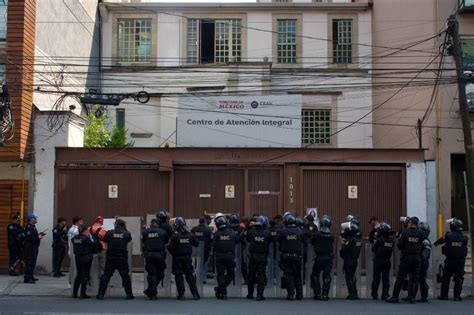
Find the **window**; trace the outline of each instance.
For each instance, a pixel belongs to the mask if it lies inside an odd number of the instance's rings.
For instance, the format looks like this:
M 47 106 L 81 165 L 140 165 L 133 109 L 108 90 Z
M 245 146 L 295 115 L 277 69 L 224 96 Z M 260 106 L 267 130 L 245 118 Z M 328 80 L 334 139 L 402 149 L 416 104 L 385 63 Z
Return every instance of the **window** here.
M 151 61 L 151 19 L 118 19 L 118 63 L 124 63 L 149 62 Z
M 347 64 L 352 63 L 352 41 L 353 23 L 352 19 L 332 19 L 332 31 L 333 53 L 333 63 L 338 64 Z
M 297 61 L 296 55 L 297 51 L 296 42 L 296 27 L 297 19 L 277 19 L 277 62 L 285 64 L 295 64 Z
M 304 109 L 302 112 L 301 122 L 302 134 L 302 145 L 305 146 L 315 144 L 331 144 L 331 109 Z
M 461 51 L 462 57 L 463 69 L 466 70 L 474 71 L 474 38 L 461 38 Z M 470 111 L 474 111 L 474 84 L 469 82 L 466 86 L 466 94 L 468 105 Z
M 187 28 L 187 63 L 208 63 L 237 62 L 241 61 L 242 42 L 241 19 L 216 20 L 202 19 L 188 19 Z
M 0 41 L 6 41 L 7 35 L 7 13 L 8 1 L 6 0 L 0 0 Z
M 294 1 L 291 0 L 273 0 L 274 3 L 290 3 Z
M 125 129 L 125 109 L 116 109 L 116 125 L 118 128 Z

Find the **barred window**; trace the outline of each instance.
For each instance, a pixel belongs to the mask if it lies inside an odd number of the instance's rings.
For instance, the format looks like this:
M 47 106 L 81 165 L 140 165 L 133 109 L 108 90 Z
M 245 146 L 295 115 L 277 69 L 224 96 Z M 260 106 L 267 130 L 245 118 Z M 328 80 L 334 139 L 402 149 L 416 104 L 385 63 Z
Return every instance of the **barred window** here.
M 331 144 L 331 109 L 304 109 L 302 112 L 301 122 L 302 134 L 302 145 L 323 144 Z
M 352 19 L 334 19 L 332 22 L 333 60 L 333 63 L 338 64 L 345 64 L 352 63 L 352 39 L 353 23 Z
M 296 55 L 296 49 L 297 51 L 296 42 L 296 19 L 278 19 L 277 22 L 277 60 L 278 63 L 289 64 L 293 64 L 297 62 Z
M 139 62 L 151 62 L 151 19 L 118 19 L 118 62 L 124 63 Z

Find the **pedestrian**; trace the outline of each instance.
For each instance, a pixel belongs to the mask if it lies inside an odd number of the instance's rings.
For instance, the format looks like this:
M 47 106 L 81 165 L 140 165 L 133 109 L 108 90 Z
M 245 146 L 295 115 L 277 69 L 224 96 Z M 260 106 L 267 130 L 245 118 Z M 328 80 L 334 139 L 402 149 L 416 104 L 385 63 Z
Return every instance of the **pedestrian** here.
M 9 252 L 9 276 L 18 276 L 20 275 L 16 272 L 17 268 L 22 261 L 21 252 L 25 239 L 25 232 L 20 223 L 20 217 L 17 213 L 11 217 L 11 223 L 7 227 L 8 248 Z
M 65 276 L 61 271 L 61 267 L 65 254 L 66 248 L 68 243 L 67 226 L 67 221 L 64 217 L 57 218 L 57 225 L 53 229 L 53 241 L 52 245 L 53 251 L 53 276 L 57 278 Z
M 126 228 L 126 222 L 121 219 L 117 219 L 114 225 L 114 229 L 107 231 L 104 240 L 107 244 L 108 248 L 106 258 L 106 262 L 104 272 L 100 280 L 99 290 L 97 296 L 97 300 L 103 300 L 108 284 L 115 270 L 117 269 L 122 279 L 122 284 L 126 294 L 126 299 L 129 300 L 134 298 L 132 291 L 131 281 L 129 273 L 130 267 L 128 261 L 128 243 L 132 241 L 131 233 Z
M 331 232 L 332 219 L 327 214 L 321 217 L 319 230 L 316 229 L 312 235 L 311 241 L 315 254 L 315 258 L 311 277 L 315 300 L 321 300 L 325 301 L 329 300 L 329 293 L 331 282 L 331 273 L 333 264 L 334 252 L 334 236 Z M 322 281 L 323 285 L 321 291 L 320 278 L 321 271 L 322 273 Z
M 189 231 L 185 221 L 182 217 L 177 217 L 174 222 L 174 232 L 171 237 L 167 248 L 173 257 L 172 264 L 172 272 L 175 278 L 178 296 L 177 297 L 178 300 L 185 300 L 184 293 L 185 293 L 184 276 L 188 284 L 194 300 L 199 300 L 200 298 L 198 291 L 197 292 L 196 279 L 194 273 L 194 268 L 192 262 L 192 255 L 193 247 L 197 247 L 199 243 L 193 234 Z
M 235 256 L 236 244 L 238 240 L 238 236 L 232 229 L 228 228 L 227 218 L 223 215 L 217 215 L 214 219 L 217 230 L 214 234 L 212 244 L 215 259 L 216 271 L 217 285 L 214 289 L 216 298 L 218 299 L 227 300 L 227 288 L 234 279 L 235 277 Z
M 401 252 L 401 257 L 396 280 L 391 298 L 385 300 L 389 303 L 399 303 L 399 294 L 402 288 L 403 281 L 405 280 L 406 276 L 409 276 L 408 293 L 407 299 L 410 303 L 414 303 L 414 288 L 418 285 L 421 263 L 421 251 L 422 243 L 425 238 L 425 233 L 418 229 L 418 225 L 419 221 L 417 217 L 410 217 L 406 219 L 407 224 L 407 228 L 402 230 L 397 245 Z
M 300 228 L 296 227 L 296 218 L 294 214 L 290 213 L 286 213 L 284 216 L 285 227 L 279 234 L 279 244 L 281 256 L 280 261 L 280 268 L 282 269 L 284 277 L 284 283 L 281 285 L 287 288 L 287 300 L 294 300 L 296 291 L 296 300 L 302 300 L 303 296 L 301 271 L 302 267 L 302 245 L 304 241 L 304 236 Z
M 26 263 L 24 275 L 24 283 L 34 284 L 38 279 L 34 277 L 34 272 L 36 265 L 37 257 L 39 252 L 39 248 L 41 239 L 45 236 L 45 232 L 38 233 L 36 227 L 37 221 L 37 217 L 33 214 L 29 214 L 27 217 L 28 223 L 25 229 L 26 241 Z
M 464 268 L 468 250 L 467 247 L 468 239 L 462 232 L 463 221 L 455 217 L 447 221 L 450 225 L 450 232 L 447 232 L 445 236 L 441 238 L 434 243 L 435 246 L 444 245 L 442 248 L 442 252 L 446 257 L 443 270 L 441 290 L 438 300 L 448 300 L 448 294 L 451 277 L 453 277 L 454 287 L 454 301 L 462 301 L 461 295 L 464 278 Z
M 202 274 L 203 284 L 206 284 L 207 275 L 208 273 L 208 262 L 210 254 L 212 235 L 211 229 L 209 227 L 206 223 L 205 217 L 201 217 L 199 220 L 199 224 L 191 229 L 191 234 L 192 232 L 199 242 L 203 242 L 204 246 L 204 252 L 203 263 Z
M 148 286 L 144 293 L 150 300 L 157 300 L 157 286 L 164 278 L 164 274 L 166 266 L 166 255 L 165 246 L 169 240 L 169 235 L 165 230 L 159 227 L 159 223 L 157 219 L 152 219 L 150 227 L 144 230 L 142 234 L 142 241 L 145 260 L 145 268 L 147 272 L 147 278 Z
M 94 236 L 96 240 L 100 241 L 100 246 L 96 246 L 97 250 L 97 258 L 99 273 L 99 277 L 103 274 L 105 267 L 106 258 L 107 244 L 104 240 L 107 230 L 103 227 L 103 223 L 104 219 L 102 216 L 97 216 L 93 225 L 89 228 L 89 233 Z
M 362 243 L 361 235 L 357 221 L 354 217 L 348 216 L 349 222 L 341 223 L 341 241 L 342 245 L 340 251 L 340 256 L 343 260 L 343 267 L 348 293 L 347 300 L 359 300 L 357 289 L 356 274 Z
M 429 287 L 427 283 L 428 270 L 430 265 L 431 247 L 431 242 L 428 238 L 430 232 L 430 228 L 427 222 L 419 222 L 419 229 L 425 233 L 425 238 L 422 243 L 421 256 L 420 255 L 421 260 L 420 269 L 419 282 L 418 286 L 415 286 L 413 297 L 416 297 L 419 286 L 420 290 L 420 299 L 416 301 L 424 303 L 428 302 Z
M 73 286 L 73 298 L 78 298 L 78 292 L 80 286 L 80 299 L 88 299 L 91 297 L 86 294 L 87 287 L 90 277 L 90 271 L 92 263 L 93 249 L 96 245 L 93 237 L 89 234 L 85 225 L 81 225 L 78 230 L 79 234 L 73 237 L 72 244 L 73 242 L 73 251 L 75 258 L 76 270 L 76 274 Z
M 269 246 L 273 241 L 271 233 L 265 226 L 266 224 L 266 218 L 260 215 L 257 219 L 253 227 L 243 232 L 241 236 L 247 243 L 249 250 L 248 290 L 247 299 L 254 299 L 254 288 L 257 283 L 257 295 L 256 300 L 259 301 L 265 300 L 264 293 L 265 286 L 267 281 L 266 276 L 266 271 L 269 252 Z
M 373 277 L 371 287 L 371 293 L 373 300 L 378 300 L 378 290 L 381 280 L 382 282 L 382 292 L 381 299 L 385 300 L 389 297 L 390 283 L 390 276 L 391 262 L 394 246 L 394 242 L 392 238 L 393 232 L 390 225 L 382 221 L 379 225 L 375 240 L 372 246 L 372 251 L 374 255 L 373 264 Z

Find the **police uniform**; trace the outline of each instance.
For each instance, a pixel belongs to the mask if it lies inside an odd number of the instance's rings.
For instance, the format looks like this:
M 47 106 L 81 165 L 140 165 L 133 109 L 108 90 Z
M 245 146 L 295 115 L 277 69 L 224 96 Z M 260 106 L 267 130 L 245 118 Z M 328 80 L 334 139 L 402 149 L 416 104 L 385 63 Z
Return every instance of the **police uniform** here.
M 296 289 L 296 299 L 302 299 L 302 277 L 301 273 L 302 265 L 302 245 L 304 241 L 304 235 L 301 229 L 293 225 L 284 228 L 279 234 L 279 243 L 281 256 L 280 261 L 280 267 L 282 270 L 285 278 L 288 296 L 287 299 L 292 300 L 295 294 Z
M 94 243 L 92 237 L 80 234 L 75 236 L 72 240 L 73 248 L 73 252 L 75 256 L 76 271 L 76 275 L 73 286 L 73 297 L 76 297 L 80 286 L 81 287 L 80 298 L 89 298 L 86 294 L 87 285 L 89 281 L 90 275 L 90 271 L 92 263 L 92 254 Z
M 53 272 L 55 276 L 61 276 L 61 267 L 65 254 L 66 246 L 68 242 L 68 238 L 67 233 L 61 225 L 56 225 L 53 230 L 53 242 L 52 246 L 53 250 Z
M 160 228 L 161 228 L 166 231 L 170 238 L 173 233 L 174 232 L 172 227 L 166 222 L 160 222 L 159 224 Z
M 166 268 L 166 255 L 165 246 L 168 242 L 169 238 L 168 234 L 163 228 L 152 226 L 144 230 L 142 234 L 143 250 L 146 264 L 145 267 L 147 274 L 148 287 L 145 291 L 145 293 L 149 298 L 154 299 L 157 295 L 157 286 L 164 278 L 164 272 Z
M 428 269 L 429 269 L 431 252 L 431 243 L 429 239 L 425 238 L 422 243 L 421 256 L 420 255 L 421 260 L 420 267 L 419 283 L 421 300 L 422 302 L 426 302 L 428 297 L 429 291 L 429 287 L 427 283 Z M 418 286 L 416 286 L 414 292 L 413 297 L 415 297 L 417 292 Z
M 10 274 L 15 275 L 17 274 L 15 272 L 22 259 L 21 256 L 21 250 L 22 244 L 25 239 L 25 233 L 23 229 L 20 224 L 10 223 L 7 228 L 8 241 L 9 259 L 9 266 Z
M 461 230 L 455 230 L 446 233 L 445 237 L 442 238 L 434 243 L 436 245 L 443 245 L 442 252 L 446 257 L 444 264 L 442 280 L 440 299 L 447 299 L 448 297 L 449 286 L 451 277 L 453 277 L 454 287 L 454 297 L 457 301 L 461 299 L 462 286 L 464 279 L 464 272 L 465 262 L 467 255 L 467 248 L 468 238 L 463 234 Z
M 331 272 L 333 264 L 334 248 L 333 250 L 334 242 L 334 236 L 330 232 L 326 233 L 321 231 L 317 231 L 312 234 L 312 238 L 311 242 L 313 246 L 315 254 L 315 259 L 311 276 L 312 286 L 314 293 L 314 298 L 318 299 L 323 296 L 323 299 L 328 299 L 331 281 Z M 322 273 L 323 282 L 322 293 L 319 279 L 321 271 Z
M 396 280 L 392 296 L 388 301 L 391 302 L 398 302 L 398 297 L 401 290 L 404 279 L 409 275 L 408 301 L 412 301 L 414 297 L 414 288 L 418 285 L 421 263 L 421 249 L 422 243 L 425 238 L 425 233 L 416 228 L 407 228 L 402 230 L 397 245 L 401 252 L 401 258 Z
M 194 297 L 199 296 L 196 285 L 196 281 L 194 273 L 194 268 L 192 262 L 192 257 L 193 247 L 197 247 L 199 244 L 194 235 L 190 232 L 175 231 L 171 237 L 167 248 L 173 257 L 172 264 L 172 272 L 175 277 L 176 286 L 177 288 L 178 298 L 182 298 L 184 296 L 185 288 L 183 275 L 185 277 L 191 292 Z
M 245 254 L 246 256 L 246 250 L 245 246 L 246 246 L 245 242 L 241 242 L 241 273 L 245 283 L 247 283 L 248 273 L 248 269 Z M 235 232 L 238 238 L 240 238 L 240 236 L 244 231 L 244 229 L 239 225 L 241 224 L 229 224 L 229 228 Z
M 107 243 L 107 247 L 106 262 L 103 275 L 101 277 L 98 295 L 99 299 L 103 298 L 109 282 L 115 270 L 117 269 L 122 279 L 122 283 L 128 299 L 133 298 L 130 275 L 129 276 L 128 251 L 128 243 L 132 241 L 131 234 L 125 228 L 117 227 L 115 229 L 107 231 L 106 235 L 104 237 L 103 241 Z
M 203 281 L 206 281 L 207 273 L 208 262 L 210 254 L 210 249 L 211 245 L 212 235 L 211 231 L 209 227 L 203 224 L 200 224 L 200 225 L 193 227 L 191 231 L 199 242 L 203 242 L 204 244 L 204 250 L 203 267 L 204 265 L 203 272 Z
M 269 250 L 269 245 L 272 243 L 273 239 L 271 232 L 261 226 L 255 226 L 244 232 L 242 236 L 244 237 L 248 244 L 249 250 L 248 294 L 248 298 L 253 298 L 254 286 L 257 282 L 257 299 L 262 299 L 266 283 L 266 272 Z
M 37 258 L 39 251 L 40 241 L 39 234 L 36 228 L 36 225 L 32 224 L 28 224 L 25 229 L 26 239 L 26 263 L 24 275 L 24 282 L 34 282 L 35 279 L 33 275 L 36 264 Z
M 343 239 L 343 240 L 340 252 L 340 256 L 343 260 L 343 269 L 345 276 L 346 283 L 348 291 L 348 299 L 358 299 L 357 285 L 356 278 L 355 274 L 357 269 L 362 243 L 362 237 L 360 233 L 356 233 L 355 235 L 350 235 Z
M 378 289 L 381 280 L 382 282 L 382 294 L 381 296 L 382 300 L 386 300 L 389 296 L 390 283 L 390 279 L 391 259 L 393 251 L 394 245 L 393 239 L 386 235 L 379 235 L 374 241 L 372 247 L 372 251 L 374 255 L 373 264 L 373 276 L 371 290 L 371 294 L 374 299 L 378 299 Z
M 225 227 L 217 230 L 214 234 L 212 245 L 215 258 L 217 278 L 217 282 L 218 286 L 216 292 L 221 298 L 225 298 L 227 294 L 227 286 L 235 279 L 235 251 L 237 240 L 238 242 L 237 235 L 232 229 Z

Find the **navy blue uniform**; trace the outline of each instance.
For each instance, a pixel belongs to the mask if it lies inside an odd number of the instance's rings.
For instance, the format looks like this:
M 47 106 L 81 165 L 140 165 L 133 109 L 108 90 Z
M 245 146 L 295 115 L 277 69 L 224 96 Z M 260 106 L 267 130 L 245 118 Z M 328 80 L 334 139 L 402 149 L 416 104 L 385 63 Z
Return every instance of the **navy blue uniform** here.
M 164 272 L 166 268 L 166 255 L 165 246 L 169 240 L 169 235 L 165 230 L 159 227 L 153 227 L 144 230 L 142 234 L 143 250 L 146 264 L 145 267 L 147 274 L 148 287 L 144 292 L 150 297 L 155 297 L 157 294 L 157 286 L 164 278 Z
M 53 272 L 55 276 L 59 276 L 61 273 L 61 267 L 63 260 L 65 256 L 66 247 L 68 242 L 68 238 L 67 233 L 62 226 L 56 225 L 53 230 L 53 241 L 52 245 L 53 251 Z
M 334 248 L 334 235 L 330 233 L 325 233 L 317 230 L 312 236 L 311 242 L 315 253 L 315 259 L 311 276 L 312 286 L 314 293 L 314 297 L 318 300 L 321 296 L 327 298 L 329 295 L 331 280 L 331 272 L 333 264 Z M 321 271 L 323 283 L 322 290 L 321 292 L 320 277 Z
M 374 299 L 378 299 L 378 289 L 381 280 L 382 282 L 382 300 L 386 300 L 389 296 L 390 282 L 390 278 L 391 260 L 393 252 L 394 247 L 394 243 L 393 239 L 388 236 L 379 235 L 374 241 L 372 247 L 372 252 L 374 253 L 373 268 L 373 277 L 371 290 L 371 294 Z
M 206 281 L 207 273 L 208 260 L 209 260 L 211 245 L 212 238 L 212 234 L 211 230 L 208 226 L 204 225 L 199 225 L 192 228 L 191 233 L 193 233 L 199 242 L 203 242 L 204 244 L 204 252 L 203 267 L 204 265 L 203 272 L 203 280 Z
M 25 232 L 22 227 L 18 224 L 13 223 L 8 225 L 7 230 L 8 239 L 9 261 L 9 269 L 11 273 L 15 272 L 22 259 L 21 256 L 21 250 L 23 243 L 25 240 Z
M 235 279 L 235 254 L 236 244 L 238 240 L 237 235 L 232 229 L 225 227 L 216 231 L 213 238 L 212 245 L 215 257 L 217 278 L 218 288 L 218 292 L 225 297 L 227 294 L 227 286 Z
M 287 299 L 293 299 L 296 291 L 296 299 L 302 299 L 302 273 L 301 275 L 303 253 L 302 249 L 305 237 L 301 229 L 295 226 L 287 226 L 279 234 L 279 244 L 281 256 L 280 261 L 280 267 L 282 270 L 286 281 L 287 293 Z
M 353 236 L 349 236 L 343 240 L 340 252 L 340 256 L 343 260 L 343 269 L 347 286 L 349 297 L 347 298 L 357 299 L 358 297 L 356 277 L 355 273 L 357 269 L 362 243 L 362 238 L 360 233 Z
M 39 248 L 40 242 L 39 234 L 34 224 L 28 224 L 25 229 L 26 239 L 26 264 L 25 268 L 24 277 L 25 282 L 34 280 L 35 279 L 33 275 L 36 264 L 37 258 L 39 252 Z
M 86 297 L 86 290 L 88 282 L 89 282 L 91 265 L 92 263 L 92 252 L 94 245 L 93 239 L 89 236 L 80 234 L 75 236 L 72 240 L 73 252 L 75 256 L 76 270 L 76 275 L 73 286 L 73 297 L 76 297 L 80 286 L 81 290 L 80 297 Z

